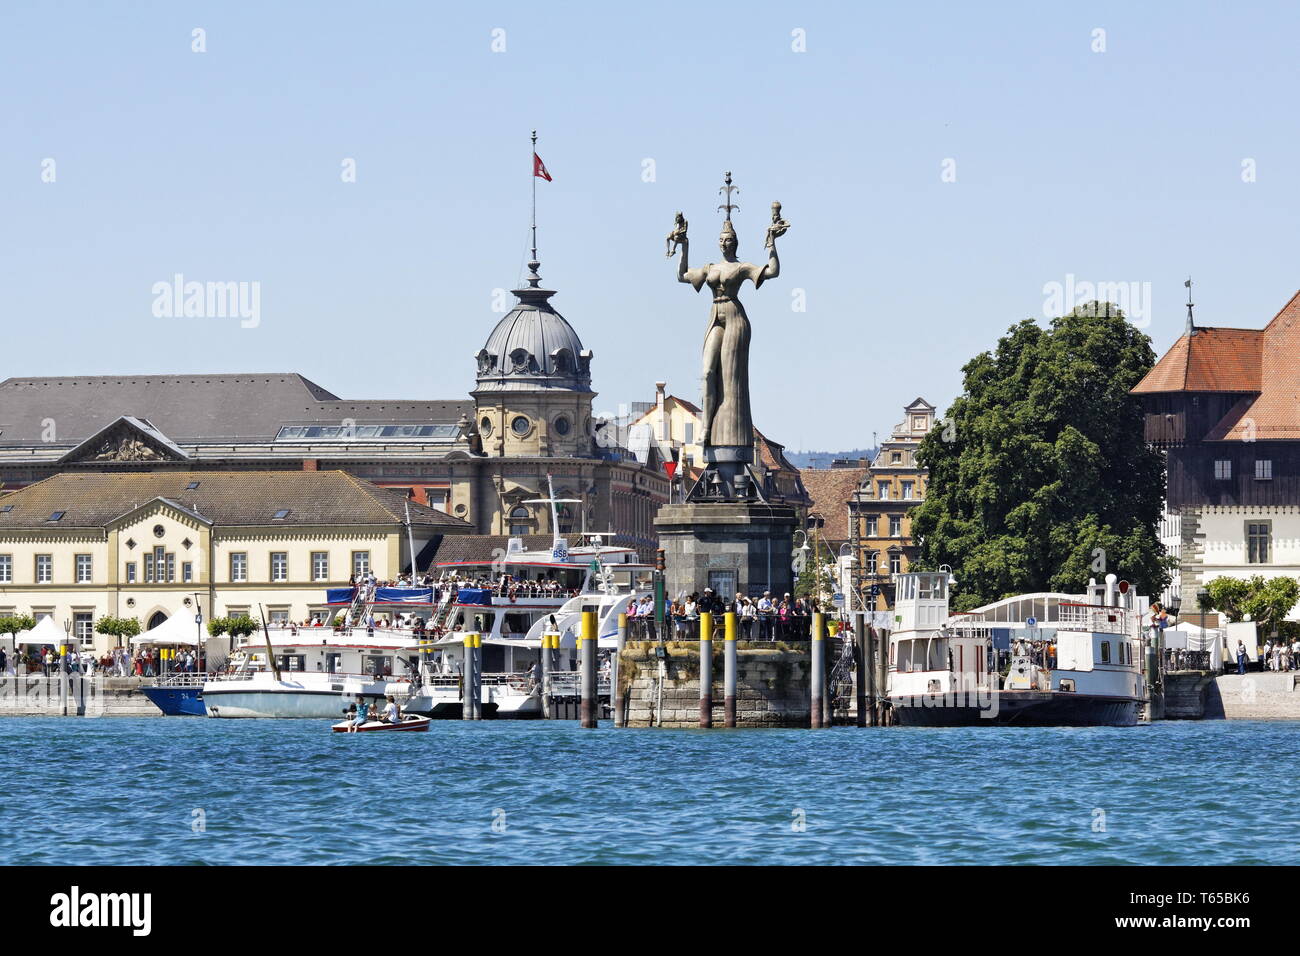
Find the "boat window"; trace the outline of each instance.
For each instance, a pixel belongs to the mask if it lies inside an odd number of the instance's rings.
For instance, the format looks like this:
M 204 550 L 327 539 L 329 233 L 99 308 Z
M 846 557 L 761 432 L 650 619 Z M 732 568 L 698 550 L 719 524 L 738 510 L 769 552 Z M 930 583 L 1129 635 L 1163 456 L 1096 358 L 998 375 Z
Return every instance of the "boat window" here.
M 1100 644 L 1100 660 L 1102 664 L 1110 663 L 1111 659 L 1111 646 L 1110 641 L 1102 641 Z

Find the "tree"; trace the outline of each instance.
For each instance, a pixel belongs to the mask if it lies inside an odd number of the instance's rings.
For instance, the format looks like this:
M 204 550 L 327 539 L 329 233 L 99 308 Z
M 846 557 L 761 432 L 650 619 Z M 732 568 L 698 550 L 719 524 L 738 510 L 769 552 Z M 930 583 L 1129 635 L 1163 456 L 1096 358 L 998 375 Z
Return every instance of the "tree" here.
M 22 631 L 30 630 L 35 627 L 35 619 L 30 615 L 11 615 L 0 617 L 0 634 L 8 634 L 13 636 Z
M 233 637 L 245 637 L 261 629 L 260 623 L 245 614 L 231 617 L 220 617 L 209 619 L 207 629 L 210 636 L 217 637 L 227 634 Z
M 954 609 L 968 609 L 1021 592 L 1082 590 L 1087 579 L 1113 572 L 1133 583 L 1141 594 L 1158 594 L 1167 584 L 1173 562 L 1157 539 L 1165 484 L 1163 457 L 1144 443 L 1142 408 L 1130 390 L 1155 363 L 1149 337 L 1132 326 L 1114 305 L 1090 303 L 1052 321 L 1046 330 L 1030 319 L 1012 326 L 993 351 L 979 354 L 964 366 L 964 391 L 921 443 L 917 458 L 930 471 L 925 500 L 913 515 L 913 531 L 920 543 L 919 570 L 950 564 L 958 580 Z
M 1211 606 L 1225 614 L 1231 622 L 1242 621 L 1247 614 L 1256 623 L 1258 632 L 1265 635 L 1277 632 L 1286 616 L 1300 599 L 1300 582 L 1290 577 L 1266 577 L 1255 575 L 1248 579 L 1221 577 L 1211 580 L 1206 586 Z
M 142 629 L 139 621 L 136 617 L 123 618 L 105 616 L 95 620 L 95 632 L 128 640 L 140 634 Z

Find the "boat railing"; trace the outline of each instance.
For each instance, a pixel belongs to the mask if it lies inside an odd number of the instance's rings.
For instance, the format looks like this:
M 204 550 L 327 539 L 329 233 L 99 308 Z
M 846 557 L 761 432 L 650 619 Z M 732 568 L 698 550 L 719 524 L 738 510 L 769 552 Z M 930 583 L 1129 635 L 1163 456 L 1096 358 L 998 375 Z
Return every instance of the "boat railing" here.
M 552 696 L 577 697 L 581 695 L 581 671 L 552 671 L 549 676 L 550 684 L 550 691 Z M 597 695 L 609 695 L 611 688 L 611 682 L 609 677 L 604 675 L 597 675 Z
M 1128 634 L 1134 632 L 1134 612 L 1124 608 L 1084 604 L 1061 602 L 1058 607 L 1058 619 L 1055 623 L 1058 628 L 1068 630 L 1084 630 L 1097 633 Z

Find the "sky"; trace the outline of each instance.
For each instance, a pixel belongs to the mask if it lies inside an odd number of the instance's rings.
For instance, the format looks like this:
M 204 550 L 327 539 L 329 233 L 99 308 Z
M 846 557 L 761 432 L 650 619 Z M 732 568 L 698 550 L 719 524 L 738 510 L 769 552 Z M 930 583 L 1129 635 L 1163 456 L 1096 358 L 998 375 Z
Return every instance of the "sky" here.
M 0 376 L 298 371 L 344 398 L 462 399 L 473 386 L 474 358 L 527 269 L 532 128 L 553 182 L 537 181 L 538 240 L 544 283 L 593 356 L 598 412 L 653 398 L 655 380 L 695 400 L 709 299 L 678 283 L 664 243 L 677 210 L 690 221 L 693 265 L 716 258 L 722 172 L 733 172 L 741 257 L 759 261 L 772 200 L 793 225 L 780 242 L 781 277 L 741 296 L 753 325 L 750 373 L 755 424 L 791 450 L 857 448 L 884 436 L 918 395 L 944 409 L 961 390 L 961 366 L 1021 318 L 1045 322 L 1065 291 L 1086 283 L 1122 283 L 1159 355 L 1182 333 L 1190 274 L 1199 324 L 1262 327 L 1300 286 L 1294 242 L 1300 153 L 1294 44 L 1300 9 L 1280 3 L 764 3 L 21 3 L 0 5 Z M 167 315 L 159 285 L 184 281 L 241 283 L 258 294 L 254 318 Z

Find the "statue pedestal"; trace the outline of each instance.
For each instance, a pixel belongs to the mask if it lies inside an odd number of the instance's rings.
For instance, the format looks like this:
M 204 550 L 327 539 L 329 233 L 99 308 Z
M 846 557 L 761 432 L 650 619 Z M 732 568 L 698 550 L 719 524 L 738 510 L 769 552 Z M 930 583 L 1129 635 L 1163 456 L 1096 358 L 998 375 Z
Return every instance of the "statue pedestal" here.
M 674 600 L 684 593 L 702 592 L 708 586 L 728 600 L 737 594 L 757 597 L 769 589 L 776 598 L 793 591 L 792 553 L 794 533 L 798 520 L 794 507 L 750 501 L 673 504 L 662 506 L 654 522 L 665 555 L 667 596 Z

